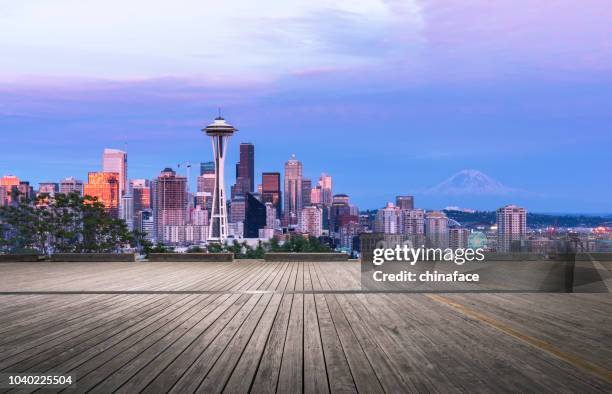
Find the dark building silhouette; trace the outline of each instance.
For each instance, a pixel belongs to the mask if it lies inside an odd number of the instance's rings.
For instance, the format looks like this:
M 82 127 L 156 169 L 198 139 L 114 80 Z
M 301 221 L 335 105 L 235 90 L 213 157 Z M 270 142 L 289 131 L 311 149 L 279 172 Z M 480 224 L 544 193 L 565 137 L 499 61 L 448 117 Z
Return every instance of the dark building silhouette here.
M 231 191 L 232 197 L 243 195 L 254 191 L 254 145 L 250 143 L 240 143 L 240 160 L 236 165 L 236 182 Z
M 281 218 L 281 212 L 282 202 L 280 186 L 280 172 L 263 172 L 262 175 L 262 201 L 264 204 L 268 202 L 272 203 L 277 213 L 277 218 Z
M 266 227 L 266 208 L 264 203 L 257 199 L 255 195 L 251 193 L 247 193 L 246 196 L 245 210 L 244 233 L 244 238 L 258 238 L 259 234 L 259 229 Z

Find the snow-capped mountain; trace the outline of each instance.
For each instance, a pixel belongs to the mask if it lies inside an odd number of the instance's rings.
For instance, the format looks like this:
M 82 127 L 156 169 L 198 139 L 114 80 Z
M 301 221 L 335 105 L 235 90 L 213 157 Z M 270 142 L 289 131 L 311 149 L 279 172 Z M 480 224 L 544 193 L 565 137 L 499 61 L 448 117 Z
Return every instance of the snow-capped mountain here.
M 470 169 L 466 169 L 461 171 L 437 185 L 427 190 L 427 194 L 452 195 L 502 195 L 509 194 L 518 190 L 507 187 L 500 182 L 477 170 Z

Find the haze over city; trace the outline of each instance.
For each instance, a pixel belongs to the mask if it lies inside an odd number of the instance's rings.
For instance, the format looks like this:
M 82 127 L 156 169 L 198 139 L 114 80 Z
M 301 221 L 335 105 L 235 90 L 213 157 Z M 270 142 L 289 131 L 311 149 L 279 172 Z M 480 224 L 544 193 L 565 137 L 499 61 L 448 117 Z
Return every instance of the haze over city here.
M 610 9 L 601 1 L 585 1 L 578 7 L 571 1 L 517 3 L 476 1 L 464 6 L 438 1 L 391 2 L 368 0 L 353 2 L 232 2 L 211 5 L 187 0 L 178 5 L 161 2 L 92 1 L 86 5 L 61 0 L 49 4 L 27 1 L 0 4 L 0 97 L 0 126 L 3 150 L 0 175 L 12 173 L 34 184 L 74 176 L 81 179 L 99 168 L 102 148 L 109 147 L 128 150 L 130 178 L 154 178 L 164 167 L 176 168 L 178 163 L 209 161 L 212 157 L 210 142 L 200 131 L 221 110 L 239 130 L 230 142 L 227 163 L 237 162 L 239 142 L 252 142 L 256 148 L 256 179 L 265 171 L 280 171 L 292 153 L 304 164 L 304 175 L 314 179 L 323 171 L 334 176 L 334 191 L 347 193 L 360 208 L 379 208 L 399 194 L 414 194 L 420 207 L 435 208 L 454 205 L 491 210 L 509 202 L 540 212 L 612 212 L 612 185 L 605 178 L 612 167 L 610 123 L 612 49 L 608 37 L 612 36 Z M 498 189 L 492 191 L 439 189 L 455 175 L 485 174 Z

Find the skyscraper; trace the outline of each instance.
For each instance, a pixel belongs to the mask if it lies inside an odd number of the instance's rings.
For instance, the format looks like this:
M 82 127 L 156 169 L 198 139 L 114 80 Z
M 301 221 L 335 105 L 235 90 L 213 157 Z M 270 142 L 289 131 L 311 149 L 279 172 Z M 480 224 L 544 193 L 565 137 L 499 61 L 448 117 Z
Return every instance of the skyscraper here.
M 406 195 L 407 196 L 396 196 L 396 206 L 402 210 L 409 210 L 414 209 L 414 198 L 415 197 Z
M 280 173 L 276 172 L 263 172 L 262 175 L 262 202 L 267 203 L 271 203 L 276 211 L 276 217 L 281 219 L 281 212 L 282 208 L 281 201 L 280 176 Z
M 214 191 L 216 175 L 215 174 L 214 162 L 208 162 L 206 163 L 202 163 L 201 169 L 201 173 L 197 180 L 196 205 L 200 205 L 204 208 L 210 213 L 212 208 L 212 199 Z M 209 163 L 213 163 L 211 167 Z
M 127 193 L 121 197 L 121 200 L 119 214 L 119 218 L 125 222 L 127 226 L 130 231 L 134 229 L 134 201 L 133 196 L 129 193 Z
M 168 242 L 177 240 L 174 236 L 164 238 L 164 231 L 165 227 L 174 226 L 184 226 L 186 222 L 187 204 L 186 196 L 187 190 L 187 181 L 186 177 L 178 176 L 171 168 L 165 168 L 153 182 L 152 190 L 153 198 L 154 230 L 155 237 L 158 242 Z M 165 235 L 173 234 L 173 231 L 168 230 Z
M 151 207 L 151 197 L 150 182 L 145 179 L 134 179 L 130 181 L 133 198 L 134 200 L 134 211 L 135 213 Z
M 69 194 L 75 192 L 83 196 L 83 180 L 78 180 L 72 177 L 68 177 L 61 180 L 59 187 L 59 192 L 65 194 Z
M 230 223 L 236 223 L 240 222 L 244 223 L 245 219 L 246 205 L 246 199 L 244 195 L 239 195 L 234 197 L 231 201 L 230 208 Z
M 285 169 L 284 180 L 284 221 L 286 225 L 294 225 L 298 223 L 298 219 L 302 206 L 302 182 L 303 168 L 302 163 L 295 158 L 295 155 L 292 155 L 290 160 L 287 161 L 284 168 Z
M 226 240 L 228 235 L 226 198 L 224 182 L 224 171 L 227 146 L 229 139 L 237 129 L 228 123 L 220 116 L 214 120 L 214 122 L 202 130 L 211 138 L 215 164 L 215 186 L 213 194 L 213 200 L 208 241 L 218 241 L 222 243 Z
M 506 206 L 499 208 L 496 213 L 498 240 L 498 249 L 503 252 L 507 252 L 511 251 L 512 242 L 523 240 L 527 233 L 526 220 L 526 209 L 513 205 L 506 205 Z
M 243 194 L 249 192 L 254 192 L 254 145 L 251 143 L 240 143 L 240 159 L 237 166 L 237 185 L 239 184 L 238 180 L 240 177 L 241 190 L 239 191 Z
M 259 238 L 259 230 L 266 227 L 266 205 L 260 201 L 251 193 L 246 193 L 245 218 L 243 232 L 245 238 Z
M 204 162 L 200 163 L 200 175 L 209 174 L 214 174 L 215 172 L 215 166 L 214 161 L 207 161 L 209 162 Z
M 127 153 L 123 151 L 115 149 L 111 149 L 105 148 L 103 154 L 103 172 L 112 173 L 117 173 L 118 175 L 120 196 L 126 194 L 128 185 L 127 180 Z
M 331 205 L 333 196 L 332 187 L 332 177 L 325 173 L 322 173 L 320 177 L 318 182 L 318 186 L 321 190 L 320 203 L 324 205 Z
M 306 178 L 302 180 L 302 207 L 306 207 L 311 205 L 311 198 L 312 182 L 310 178 Z
M 134 223 L 134 228 L 138 229 L 142 227 L 140 221 L 143 217 L 139 213 L 145 210 L 149 210 L 151 207 L 151 194 L 150 181 L 143 179 L 135 179 L 130 181 L 130 187 L 132 194 L 133 211 Z
M 88 183 L 84 185 L 84 195 L 97 198 L 104 206 L 107 211 L 112 217 L 119 218 L 120 190 L 119 174 L 115 172 L 88 172 Z

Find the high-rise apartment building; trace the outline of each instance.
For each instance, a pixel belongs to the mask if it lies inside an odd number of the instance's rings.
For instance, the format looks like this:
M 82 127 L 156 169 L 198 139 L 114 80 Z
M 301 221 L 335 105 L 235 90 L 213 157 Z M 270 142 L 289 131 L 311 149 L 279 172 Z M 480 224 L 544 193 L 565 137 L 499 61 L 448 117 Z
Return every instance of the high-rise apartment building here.
M 331 205 L 333 196 L 332 187 L 332 177 L 326 173 L 322 173 L 320 176 L 317 187 L 321 189 L 320 196 L 320 203 L 324 205 Z
M 375 222 L 375 231 L 380 233 L 389 234 L 399 234 L 399 227 L 400 209 L 390 202 L 383 208 L 378 210 L 376 215 Z
M 67 195 L 74 192 L 78 193 L 79 195 L 83 195 L 83 191 L 84 185 L 82 180 L 75 179 L 74 177 L 68 177 L 61 180 L 59 186 L 59 192 Z
M 120 193 L 119 184 L 120 186 L 119 174 L 115 172 L 88 172 L 88 183 L 84 185 L 84 195 L 93 197 L 103 204 L 108 213 L 115 218 L 119 218 Z
M 111 149 L 105 148 L 103 154 L 103 172 L 112 173 L 118 173 L 120 196 L 126 194 L 128 186 L 127 177 L 127 153 L 123 151 L 115 149 Z
M 187 177 L 178 176 L 171 168 L 165 168 L 153 182 L 152 187 L 153 202 L 154 228 L 155 237 L 158 242 L 175 242 L 180 231 L 173 228 L 164 231 L 165 227 L 174 226 L 184 226 L 186 222 L 187 206 L 187 201 L 186 197 L 187 189 Z M 163 237 L 166 233 L 166 238 Z
M 449 228 L 449 247 L 452 249 L 464 249 L 468 247 L 468 240 L 470 233 L 468 229 L 460 227 L 454 228 Z
M 410 210 L 414 209 L 414 198 L 415 197 L 406 195 L 407 196 L 396 196 L 396 205 L 399 209 L 404 210 Z
M 527 214 L 525 209 L 514 205 L 507 205 L 498 209 L 496 213 L 498 241 L 498 250 L 505 252 L 511 251 L 511 246 L 514 241 L 521 241 L 527 235 L 526 216 Z
M 314 237 L 320 237 L 322 234 L 322 209 L 316 206 L 309 206 L 301 209 L 299 219 L 299 223 L 300 231 Z
M 448 247 L 448 217 L 443 212 L 437 211 L 431 211 L 426 214 L 425 225 L 425 232 L 428 242 L 432 247 L 439 248 L 444 248 Z
M 303 167 L 301 162 L 295 158 L 293 154 L 291 158 L 287 161 L 284 168 L 285 172 L 284 177 L 284 222 L 288 225 L 296 225 L 298 222 L 300 212 L 302 208 L 302 185 Z
M 425 214 L 424 210 L 420 209 L 400 209 L 400 233 L 408 235 L 423 235 L 425 231 Z
M 267 203 L 271 203 L 275 209 L 277 218 L 281 218 L 281 213 L 282 209 L 281 200 L 280 177 L 280 173 L 276 172 L 263 172 L 262 175 L 262 202 Z

